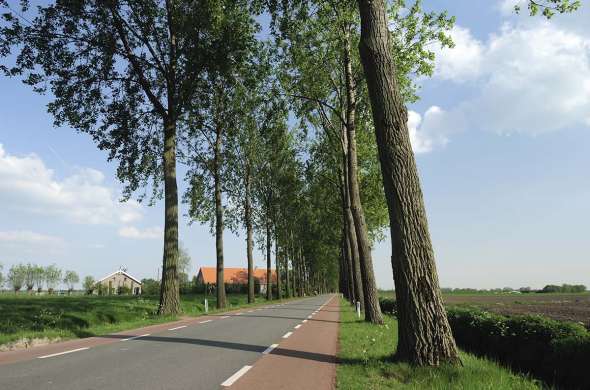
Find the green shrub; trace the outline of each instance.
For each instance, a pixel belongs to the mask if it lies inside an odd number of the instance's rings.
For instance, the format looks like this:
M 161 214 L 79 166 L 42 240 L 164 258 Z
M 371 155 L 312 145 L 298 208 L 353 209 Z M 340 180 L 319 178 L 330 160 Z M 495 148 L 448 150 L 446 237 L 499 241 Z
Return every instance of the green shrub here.
M 127 286 L 122 285 L 117 288 L 117 294 L 120 295 L 130 295 L 131 293 L 131 288 Z
M 379 301 L 381 309 L 382 312 L 391 315 L 396 315 L 397 311 L 396 310 L 396 303 L 395 299 L 389 298 L 381 298 L 380 296 Z
M 590 374 L 581 367 L 587 367 L 590 360 L 590 335 L 582 325 L 557 321 L 538 316 L 520 316 L 508 317 L 483 311 L 477 309 L 453 308 L 448 311 L 448 316 L 456 342 L 462 348 L 473 353 L 493 358 L 516 369 L 534 374 L 548 383 L 575 389 L 590 389 Z

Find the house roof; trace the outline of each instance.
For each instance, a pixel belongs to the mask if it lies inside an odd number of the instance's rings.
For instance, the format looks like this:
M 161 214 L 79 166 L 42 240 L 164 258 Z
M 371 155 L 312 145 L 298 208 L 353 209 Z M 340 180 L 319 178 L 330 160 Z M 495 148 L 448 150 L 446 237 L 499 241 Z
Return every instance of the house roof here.
M 248 273 L 247 268 L 230 268 L 226 267 L 224 270 L 224 282 L 231 284 L 247 284 L 248 278 Z M 216 284 L 216 267 L 200 267 L 199 274 L 202 274 L 203 283 Z M 265 268 L 255 268 L 253 277 L 262 283 L 266 283 L 267 269 Z M 277 281 L 275 269 L 271 269 L 271 278 L 273 283 Z
M 121 270 L 118 270 L 106 276 L 99 280 L 97 281 L 100 282 L 101 282 L 117 274 L 122 274 L 131 279 L 137 283 L 141 285 L 143 283 L 136 278 L 132 276 L 125 271 Z

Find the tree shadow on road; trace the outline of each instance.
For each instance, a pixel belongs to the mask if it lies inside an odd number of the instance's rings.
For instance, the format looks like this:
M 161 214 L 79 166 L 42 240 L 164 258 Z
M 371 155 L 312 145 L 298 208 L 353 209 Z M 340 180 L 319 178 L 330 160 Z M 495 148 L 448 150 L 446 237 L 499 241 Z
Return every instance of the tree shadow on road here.
M 280 319 L 299 320 L 299 321 L 307 319 L 308 321 L 310 322 L 312 321 L 321 322 L 336 323 L 340 323 L 340 321 L 326 320 L 311 318 L 313 319 L 308 319 L 306 315 L 306 317 L 298 317 L 276 316 L 269 315 L 251 314 L 243 314 L 239 315 L 231 314 L 225 314 L 225 316 L 232 317 L 258 318 L 273 318 Z
M 180 337 L 150 336 L 146 336 L 136 340 L 141 341 L 148 341 L 170 343 L 178 343 L 217 348 L 229 349 L 250 352 L 261 353 L 267 349 L 267 346 L 215 340 Z M 336 356 L 332 355 L 317 353 L 288 349 L 278 347 L 272 350 L 270 354 L 309 360 L 326 363 L 336 363 L 337 359 Z M 102 338 L 125 339 L 130 336 L 125 335 L 104 335 L 106 336 L 98 336 Z

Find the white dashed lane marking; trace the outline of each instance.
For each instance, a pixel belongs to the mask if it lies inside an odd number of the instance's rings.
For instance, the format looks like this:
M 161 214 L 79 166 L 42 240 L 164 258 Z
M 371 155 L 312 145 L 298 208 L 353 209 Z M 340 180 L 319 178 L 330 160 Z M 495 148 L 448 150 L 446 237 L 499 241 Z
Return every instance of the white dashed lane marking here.
M 145 334 L 137 336 L 136 336 L 120 340 L 123 341 L 128 341 L 137 339 L 148 336 L 151 334 Z
M 261 353 L 263 354 L 269 354 L 272 350 L 278 346 L 278 344 L 273 344 L 269 346 L 266 350 Z
M 89 349 L 89 347 L 83 347 L 85 348 L 80 348 L 72 350 L 62 352 L 48 355 L 40 356 L 37 358 L 42 359 L 58 356 L 68 354 Z
M 235 382 L 249 370 L 253 367 L 251 366 L 246 365 L 239 370 L 233 375 L 221 384 L 221 386 L 225 387 L 229 387 L 230 386 Z

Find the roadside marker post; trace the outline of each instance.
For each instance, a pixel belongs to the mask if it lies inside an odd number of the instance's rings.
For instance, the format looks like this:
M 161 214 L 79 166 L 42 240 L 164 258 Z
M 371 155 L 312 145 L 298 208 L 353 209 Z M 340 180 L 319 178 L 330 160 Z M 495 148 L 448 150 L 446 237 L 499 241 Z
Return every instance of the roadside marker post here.
M 356 302 L 356 307 L 357 317 L 360 318 L 361 316 L 360 300 Z
M 206 298 L 204 302 L 205 309 L 205 313 L 208 313 L 208 301 Z

